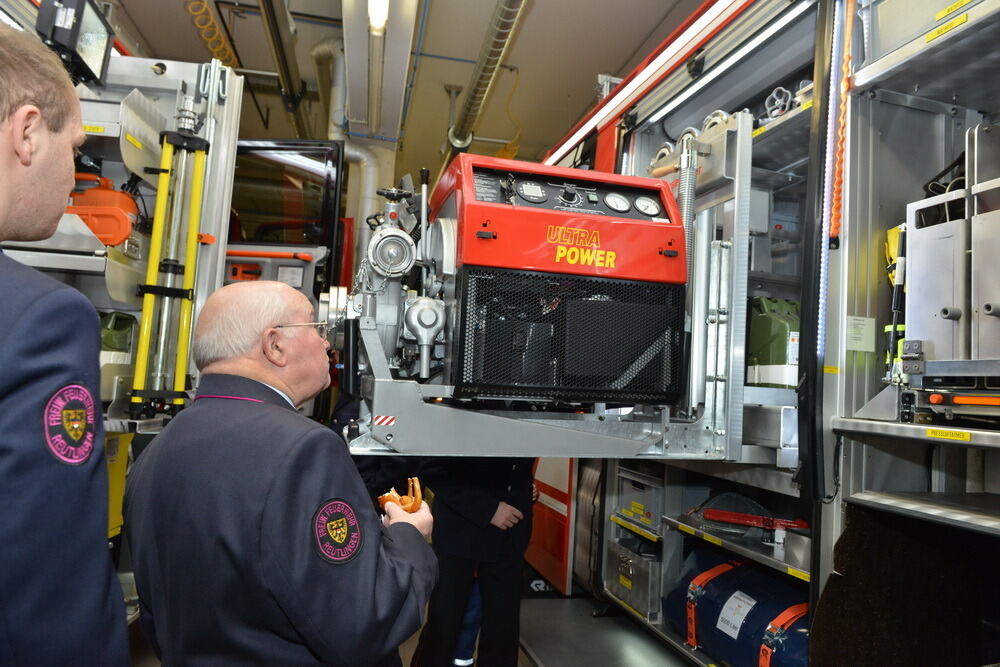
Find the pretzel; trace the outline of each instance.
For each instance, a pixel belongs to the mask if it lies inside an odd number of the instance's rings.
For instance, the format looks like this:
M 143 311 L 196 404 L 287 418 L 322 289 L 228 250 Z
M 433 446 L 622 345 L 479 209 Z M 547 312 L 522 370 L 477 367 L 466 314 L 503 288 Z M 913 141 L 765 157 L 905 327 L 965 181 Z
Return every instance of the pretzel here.
M 408 495 L 400 496 L 393 486 L 388 493 L 380 495 L 377 499 L 380 507 L 385 510 L 386 503 L 393 502 L 397 504 L 406 511 L 412 513 L 420 509 L 422 502 L 422 492 L 418 477 L 412 477 L 408 479 Z

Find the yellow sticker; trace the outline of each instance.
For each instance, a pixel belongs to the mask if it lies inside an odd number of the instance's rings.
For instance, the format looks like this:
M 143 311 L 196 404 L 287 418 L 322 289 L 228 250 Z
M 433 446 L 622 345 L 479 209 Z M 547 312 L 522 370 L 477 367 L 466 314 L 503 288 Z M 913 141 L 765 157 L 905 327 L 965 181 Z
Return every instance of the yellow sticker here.
M 678 524 L 677 529 L 683 532 L 687 533 L 691 535 L 695 535 L 696 533 L 695 529 L 683 524 Z
M 769 126 L 765 125 L 760 127 L 759 127 L 752 132 L 752 138 L 755 138 L 761 134 L 767 131 Z
M 644 516 L 642 516 L 638 519 L 643 523 L 649 525 L 653 524 L 651 519 Z
M 803 571 L 792 567 L 788 567 L 786 572 L 790 575 L 798 578 L 808 582 L 810 581 L 810 577 L 809 573 Z
M 93 125 L 82 125 L 83 129 L 85 133 L 96 134 L 102 134 L 106 131 L 103 126 Z
M 618 580 L 621 585 L 628 590 L 632 590 L 633 584 L 632 586 L 632 581 L 623 575 L 619 574 Z
M 813 100 L 811 99 L 802 104 L 801 108 L 802 110 L 806 110 L 810 109 L 813 105 Z
M 632 500 L 631 505 L 632 510 L 640 513 L 645 511 L 645 508 L 643 504 Z
M 626 509 L 621 509 L 621 513 L 631 518 L 635 518 L 635 513 L 630 510 Z
M 943 429 L 936 429 L 928 428 L 926 431 L 926 437 L 959 441 L 971 441 L 971 433 L 966 431 L 951 430 Z
M 839 367 L 835 366 L 824 366 L 823 371 L 826 374 L 839 374 Z
M 718 546 L 721 546 L 723 542 L 720 538 L 707 534 L 702 533 L 702 538 L 707 541 Z
M 957 10 L 973 1 L 974 0 L 958 0 L 935 14 L 935 21 L 940 20 Z
M 659 542 L 661 537 L 638 526 L 633 525 L 617 516 L 613 515 L 609 517 L 611 521 L 624 528 L 653 542 Z
M 925 42 L 929 43 L 934 40 L 968 21 L 968 13 L 965 13 L 951 20 L 932 31 L 925 36 Z
M 143 145 L 140 141 L 130 134 L 126 133 L 125 137 L 128 142 L 141 151 L 143 149 Z

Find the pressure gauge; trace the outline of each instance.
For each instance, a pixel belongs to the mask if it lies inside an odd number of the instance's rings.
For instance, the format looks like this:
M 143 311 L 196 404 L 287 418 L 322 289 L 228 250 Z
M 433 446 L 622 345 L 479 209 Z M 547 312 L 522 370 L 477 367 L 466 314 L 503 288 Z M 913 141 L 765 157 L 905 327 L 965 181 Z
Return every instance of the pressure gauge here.
M 636 198 L 634 204 L 637 210 L 650 217 L 658 215 L 660 212 L 660 205 L 653 199 L 646 196 L 641 196 Z
M 630 208 L 630 204 L 627 198 L 617 193 L 609 193 L 605 195 L 604 200 L 605 204 L 612 210 L 621 213 L 626 213 Z
M 547 199 L 547 195 L 543 186 L 538 183 L 530 181 L 522 181 L 517 183 L 516 187 L 516 191 L 519 196 L 529 202 L 536 203 L 544 203 Z

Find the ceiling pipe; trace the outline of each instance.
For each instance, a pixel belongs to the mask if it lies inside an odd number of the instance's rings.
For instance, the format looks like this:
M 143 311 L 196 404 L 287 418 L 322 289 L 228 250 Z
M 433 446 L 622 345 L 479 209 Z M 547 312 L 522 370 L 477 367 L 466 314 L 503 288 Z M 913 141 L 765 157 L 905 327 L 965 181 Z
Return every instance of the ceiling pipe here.
M 259 5 L 267 39 L 279 78 L 280 92 L 285 108 L 289 115 L 297 137 L 306 140 L 310 137 L 309 126 L 304 107 L 301 103 L 306 91 L 305 81 L 300 77 L 295 55 L 295 39 L 292 34 L 291 19 L 283 2 L 280 8 L 283 14 L 279 19 L 278 9 L 274 0 L 260 0 Z
M 468 92 L 459 115 L 448 131 L 448 146 L 445 157 L 444 166 L 448 164 L 455 153 L 463 151 L 471 144 L 474 131 L 480 119 L 485 101 L 492 89 L 498 71 L 524 6 L 524 0 L 498 0 L 478 59 L 476 63 L 469 84 L 465 87 Z
M 377 158 L 371 150 L 352 141 L 345 132 L 346 120 L 346 74 L 342 39 L 328 38 L 318 43 L 311 51 L 327 122 L 326 135 L 329 139 L 343 142 L 345 160 L 358 165 L 361 170 L 359 203 L 354 225 L 354 237 L 355 241 L 353 270 L 357 271 L 357 263 L 366 253 L 371 231 L 366 222 L 367 218 L 376 212 L 379 204 L 376 192 L 379 178 L 379 166 Z

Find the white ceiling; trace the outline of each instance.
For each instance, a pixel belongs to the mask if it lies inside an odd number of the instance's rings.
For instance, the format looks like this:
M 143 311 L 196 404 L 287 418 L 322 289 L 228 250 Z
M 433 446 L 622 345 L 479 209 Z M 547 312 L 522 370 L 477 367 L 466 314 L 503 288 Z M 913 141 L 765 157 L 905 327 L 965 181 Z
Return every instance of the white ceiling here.
M 503 63 L 506 67 L 500 71 L 476 133 L 480 136 L 511 140 L 516 135 L 518 122 L 523 128 L 518 159 L 537 160 L 595 104 L 597 75 L 602 73 L 623 76 L 633 69 L 698 6 L 703 0 L 528 0 Z M 396 170 L 397 177 L 426 167 L 437 173 L 447 130 L 449 102 L 444 85 L 467 86 L 496 4 L 495 0 L 419 0 L 410 82 L 413 88 L 403 121 Z M 125 25 L 134 24 L 134 39 L 154 58 L 205 62 L 210 56 L 181 0 L 117 0 Z M 207 0 L 229 31 L 242 68 L 271 72 L 275 71 L 255 1 Z M 340 0 L 289 0 L 288 5 L 296 20 L 298 61 L 300 74 L 315 91 L 316 79 L 309 53 L 314 44 L 330 36 L 340 37 Z M 246 90 L 240 133 L 243 138 L 287 138 L 295 135 L 269 77 L 247 76 L 258 103 Z M 315 93 L 308 100 L 314 139 L 326 128 Z M 470 151 L 490 155 L 501 147 L 496 144 L 474 142 Z M 417 53 L 421 17 L 426 15 L 423 40 Z

